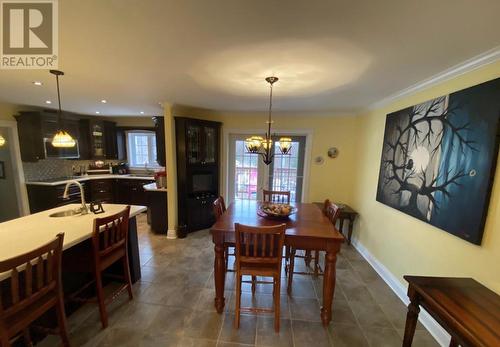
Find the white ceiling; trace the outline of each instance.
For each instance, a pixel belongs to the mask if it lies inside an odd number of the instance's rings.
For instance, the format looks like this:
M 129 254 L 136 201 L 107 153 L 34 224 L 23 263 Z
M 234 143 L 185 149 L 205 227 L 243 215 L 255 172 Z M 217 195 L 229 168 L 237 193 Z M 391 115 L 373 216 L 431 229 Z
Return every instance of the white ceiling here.
M 63 108 L 73 112 L 107 115 L 155 115 L 161 113 L 159 101 L 223 111 L 257 111 L 267 109 L 268 87 L 263 79 L 273 73 L 280 78 L 275 89 L 274 107 L 282 111 L 330 111 L 345 112 L 360 109 L 468 59 L 500 45 L 500 0 L 424 0 L 414 1 L 386 0 L 382 1 L 364 0 L 251 0 L 59 0 L 59 68 L 66 73 L 61 82 Z M 0 100 L 17 104 L 45 106 L 45 99 L 56 103 L 55 80 L 46 70 L 0 70 Z M 31 85 L 34 80 L 44 81 L 42 88 Z M 107 104 L 99 103 L 102 98 L 108 100 Z

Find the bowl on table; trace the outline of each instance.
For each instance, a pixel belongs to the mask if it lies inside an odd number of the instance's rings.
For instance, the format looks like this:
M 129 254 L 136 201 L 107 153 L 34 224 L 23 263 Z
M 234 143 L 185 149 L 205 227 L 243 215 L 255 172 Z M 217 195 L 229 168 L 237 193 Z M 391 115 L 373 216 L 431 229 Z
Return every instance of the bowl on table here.
M 257 213 L 262 217 L 272 219 L 286 219 L 292 214 L 296 212 L 296 208 L 288 204 L 275 203 L 263 202 L 259 207 Z

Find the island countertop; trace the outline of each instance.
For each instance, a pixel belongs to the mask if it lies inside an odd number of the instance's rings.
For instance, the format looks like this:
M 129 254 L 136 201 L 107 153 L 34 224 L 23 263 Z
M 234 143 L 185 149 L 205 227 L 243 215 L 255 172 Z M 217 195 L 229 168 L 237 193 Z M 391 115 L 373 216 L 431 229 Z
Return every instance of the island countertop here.
M 154 176 L 141 175 L 131 174 L 102 174 L 98 175 L 89 175 L 70 177 L 62 178 L 53 180 L 45 181 L 26 181 L 25 184 L 30 185 L 53 186 L 65 184 L 71 181 L 76 181 L 81 182 L 94 180 L 105 179 L 123 179 L 146 180 L 154 180 Z
M 117 204 L 102 204 L 105 212 L 100 214 L 95 214 L 91 213 L 84 215 L 79 215 L 64 217 L 49 217 L 50 214 L 61 211 L 78 208 L 81 204 L 69 204 L 23 217 L 0 223 L 0 261 L 28 252 L 50 241 L 59 233 L 64 233 L 64 240 L 63 249 L 67 249 L 91 237 L 92 233 L 94 219 L 111 215 L 123 210 L 127 205 Z M 134 217 L 140 213 L 148 209 L 144 206 L 131 205 L 130 218 Z

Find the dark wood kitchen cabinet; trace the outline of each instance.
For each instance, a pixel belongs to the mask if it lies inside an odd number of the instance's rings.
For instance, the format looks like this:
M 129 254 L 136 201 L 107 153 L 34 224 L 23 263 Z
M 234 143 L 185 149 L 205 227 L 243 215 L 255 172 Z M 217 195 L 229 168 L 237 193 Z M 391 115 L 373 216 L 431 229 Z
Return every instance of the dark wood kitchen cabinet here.
M 147 198 L 143 186 L 144 185 L 155 182 L 154 180 L 128 179 L 116 179 L 115 192 L 116 190 L 115 199 L 116 203 L 125 204 L 138 205 L 147 206 Z
M 183 235 L 187 232 L 198 230 L 210 227 L 214 221 L 212 209 L 212 203 L 219 194 L 220 163 L 219 159 L 220 143 L 220 129 L 222 123 L 182 117 L 175 117 L 176 135 L 177 171 L 178 191 L 178 234 Z
M 157 161 L 159 165 L 165 167 L 166 165 L 165 141 L 165 139 L 164 117 L 153 117 L 153 121 L 155 125 L 154 127 L 155 131 L 156 139 Z
M 113 179 L 99 179 L 97 180 L 92 180 L 88 181 L 90 186 L 90 198 L 92 202 L 110 203 L 114 203 L 114 188 L 115 184 Z
M 60 125 L 59 119 L 56 113 L 47 111 L 33 112 L 20 112 L 15 117 L 18 124 L 18 133 L 20 145 L 21 157 L 22 161 L 27 162 L 35 162 L 46 157 L 44 142 L 46 140 L 50 141 L 56 133 L 61 127 L 77 140 L 79 139 L 79 128 L 77 120 L 69 118 L 63 114 Z
M 75 185 L 70 186 L 68 191 L 69 195 L 69 199 L 62 199 L 66 184 L 52 186 L 42 185 L 33 185 L 29 184 L 27 187 L 30 209 L 30 213 L 35 213 L 60 206 L 70 204 L 81 203 L 81 196 L 79 187 Z M 88 182 L 81 182 L 83 187 L 86 201 L 90 201 L 90 192 Z
M 88 119 L 80 119 L 80 130 L 81 136 L 80 153 L 81 159 L 105 159 L 105 135 L 104 122 L 100 120 Z
M 112 159 L 114 160 L 119 159 L 118 146 L 118 138 L 116 123 L 111 121 L 104 121 L 104 139 L 105 149 L 104 153 L 106 159 Z

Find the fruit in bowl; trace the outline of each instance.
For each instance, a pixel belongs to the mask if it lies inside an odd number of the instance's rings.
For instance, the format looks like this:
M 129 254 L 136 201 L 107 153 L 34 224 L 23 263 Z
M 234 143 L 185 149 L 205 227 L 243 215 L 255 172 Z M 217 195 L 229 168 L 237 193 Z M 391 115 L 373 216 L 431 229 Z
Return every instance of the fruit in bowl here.
M 270 203 L 262 203 L 260 206 L 259 210 L 265 215 L 270 217 L 285 218 L 294 213 L 295 213 L 296 209 L 295 207 L 288 204 Z

